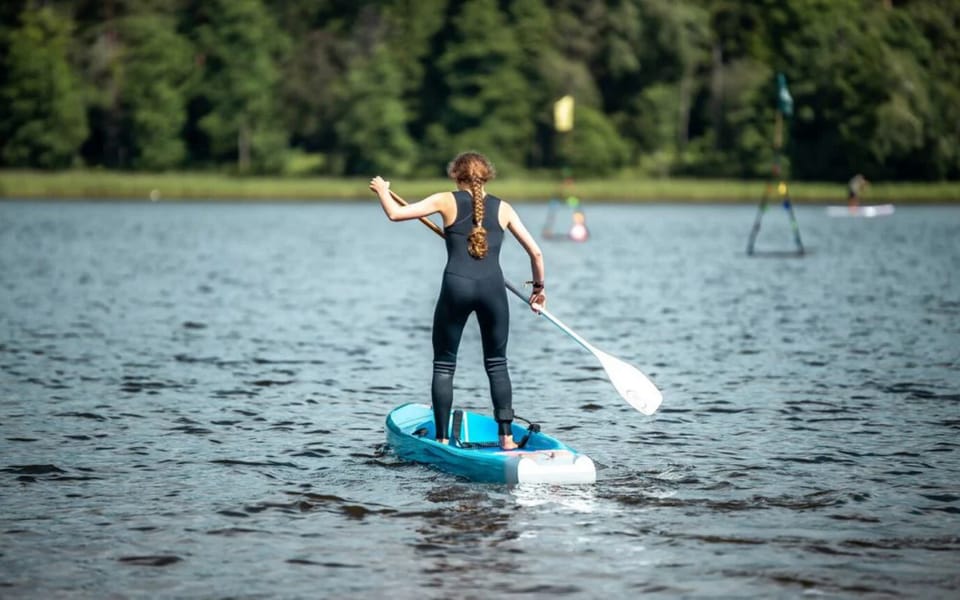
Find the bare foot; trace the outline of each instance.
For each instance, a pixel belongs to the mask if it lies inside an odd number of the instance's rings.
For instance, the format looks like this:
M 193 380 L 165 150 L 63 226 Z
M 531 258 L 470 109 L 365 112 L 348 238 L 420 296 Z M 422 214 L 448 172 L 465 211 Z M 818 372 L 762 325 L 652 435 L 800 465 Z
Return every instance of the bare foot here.
M 514 450 L 520 448 L 514 441 L 512 435 L 507 435 L 505 436 L 501 435 L 499 440 L 500 444 L 500 448 L 503 450 Z
M 450 444 L 448 439 L 437 439 L 436 441 L 441 444 L 446 445 Z

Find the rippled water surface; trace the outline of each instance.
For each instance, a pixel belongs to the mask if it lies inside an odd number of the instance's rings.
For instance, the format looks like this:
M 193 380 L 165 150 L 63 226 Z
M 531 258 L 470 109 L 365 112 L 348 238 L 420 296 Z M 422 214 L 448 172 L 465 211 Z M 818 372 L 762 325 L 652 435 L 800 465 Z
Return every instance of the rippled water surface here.
M 658 414 L 645 418 L 619 398 L 595 359 L 554 327 L 515 302 L 509 351 L 517 411 L 598 462 L 598 483 L 588 487 L 478 485 L 397 460 L 384 447 L 384 415 L 398 403 L 429 401 L 431 315 L 444 258 L 441 241 L 416 222 L 390 224 L 374 204 L 5 203 L 0 214 L 0 597 L 181 597 L 478 598 L 504 595 L 572 598 L 677 597 L 957 597 L 960 579 L 960 208 L 903 206 L 886 219 L 830 219 L 823 207 L 801 206 L 797 214 L 808 255 L 797 259 L 782 210 L 765 215 L 755 258 L 744 255 L 755 206 L 586 206 L 593 238 L 584 244 L 545 241 L 551 312 L 598 347 L 639 367 L 662 388 L 665 400 Z M 464 335 L 456 383 L 459 406 L 489 411 L 475 320 Z M 526 257 L 512 241 L 502 256 L 505 274 L 518 283 L 530 277 Z M 545 204 L 524 204 L 519 211 L 534 232 L 546 219 Z

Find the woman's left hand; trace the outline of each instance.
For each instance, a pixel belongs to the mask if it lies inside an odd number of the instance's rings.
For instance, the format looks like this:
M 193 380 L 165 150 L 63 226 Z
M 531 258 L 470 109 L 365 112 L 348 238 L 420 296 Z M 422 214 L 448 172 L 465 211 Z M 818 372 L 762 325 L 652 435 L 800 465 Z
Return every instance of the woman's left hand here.
M 380 176 L 376 176 L 371 180 L 369 185 L 370 189 L 379 194 L 385 192 L 389 192 L 390 182 L 385 180 Z

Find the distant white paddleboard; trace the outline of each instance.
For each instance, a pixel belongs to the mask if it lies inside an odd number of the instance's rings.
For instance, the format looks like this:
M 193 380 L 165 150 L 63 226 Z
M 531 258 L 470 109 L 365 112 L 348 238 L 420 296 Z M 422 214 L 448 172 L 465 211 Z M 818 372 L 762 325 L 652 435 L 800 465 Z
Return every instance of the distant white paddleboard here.
M 861 217 L 868 218 L 892 215 L 894 212 L 894 205 L 890 204 L 885 204 L 881 205 L 875 205 L 851 207 L 849 206 L 827 206 L 827 213 L 829 217 Z

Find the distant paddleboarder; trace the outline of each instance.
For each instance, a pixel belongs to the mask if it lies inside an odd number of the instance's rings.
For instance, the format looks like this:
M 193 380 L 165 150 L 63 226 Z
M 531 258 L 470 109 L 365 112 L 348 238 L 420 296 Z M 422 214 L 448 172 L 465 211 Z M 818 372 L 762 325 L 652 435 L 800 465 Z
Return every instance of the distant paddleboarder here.
M 586 216 L 581 206 L 579 198 L 573 195 L 569 195 L 565 202 L 555 199 L 550 200 L 548 207 L 548 212 L 547 219 L 542 232 L 543 237 L 549 239 L 560 239 L 567 238 L 573 241 L 579 242 L 583 242 L 587 240 L 589 236 L 589 231 L 586 225 Z M 571 210 L 571 224 L 566 234 L 556 234 L 553 229 L 554 223 L 558 207 L 565 205 Z
M 589 232 L 586 226 L 585 219 L 585 215 L 582 211 L 578 210 L 573 213 L 573 224 L 569 232 L 569 235 L 572 240 L 580 242 L 586 241 L 589 236 Z
M 850 179 L 848 183 L 848 206 L 852 211 L 859 207 L 860 196 L 863 190 L 869 185 L 869 181 L 861 174 L 858 173 Z
M 453 402 L 453 381 L 459 344 L 468 317 L 475 312 L 480 327 L 485 369 L 488 377 L 501 448 L 508 450 L 518 448 L 510 431 L 514 415 L 512 407 L 512 387 L 507 367 L 506 351 L 509 327 L 509 313 L 504 278 L 498 261 L 505 230 L 509 230 L 530 256 L 532 276 L 532 292 L 528 301 L 534 311 L 545 306 L 544 263 L 541 250 L 511 205 L 486 191 L 485 184 L 496 176 L 494 167 L 484 155 L 474 152 L 463 152 L 448 165 L 447 173 L 457 186 L 457 191 L 436 193 L 418 202 L 401 207 L 391 196 L 389 182 L 378 175 L 371 180 L 370 188 L 377 193 L 384 211 L 391 221 L 411 220 L 439 213 L 442 217 L 448 257 L 434 314 L 432 340 L 434 354 L 432 388 L 432 404 L 438 442 L 447 443 L 447 428 Z

